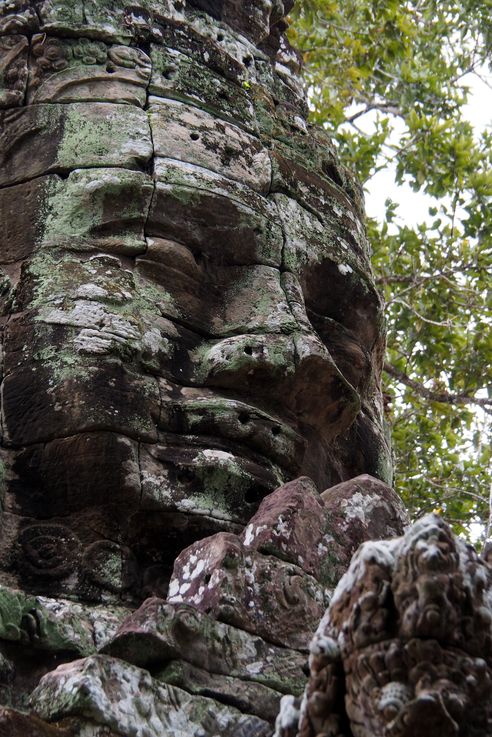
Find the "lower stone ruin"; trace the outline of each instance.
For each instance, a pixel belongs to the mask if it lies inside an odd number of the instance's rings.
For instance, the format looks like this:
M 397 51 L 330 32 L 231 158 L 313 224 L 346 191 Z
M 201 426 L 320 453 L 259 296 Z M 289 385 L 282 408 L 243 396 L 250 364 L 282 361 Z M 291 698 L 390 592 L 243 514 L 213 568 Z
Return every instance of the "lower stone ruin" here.
M 12 737 L 190 737 L 272 737 L 295 737 L 425 737 L 433 735 L 483 737 L 492 733 L 492 571 L 437 515 L 430 515 L 408 527 L 400 500 L 388 486 L 366 475 L 319 494 L 307 477 L 288 483 L 265 498 L 241 536 L 221 532 L 189 546 L 177 558 L 167 599 L 149 598 L 133 613 L 117 606 L 94 606 L 34 596 L 2 586 L 0 597 L 2 656 L 1 684 L 3 700 L 13 704 L 0 712 L 0 735 Z M 334 497 L 344 500 L 336 514 L 329 506 Z M 333 591 L 333 583 L 344 565 L 346 571 Z
M 220 533 L 196 542 L 177 556 L 167 599 L 150 598 L 134 613 L 117 606 L 91 605 L 31 595 L 2 586 L 0 609 L 2 617 L 0 636 L 6 644 L 2 675 L 3 696 L 19 709 L 27 708 L 34 716 L 28 718 L 17 711 L 3 711 L 1 725 L 6 734 L 26 734 L 27 724 L 33 735 L 98 735 L 109 734 L 156 737 L 160 735 L 271 735 L 282 696 L 290 693 L 300 698 L 306 684 L 308 644 L 328 604 L 334 584 L 361 540 L 402 532 L 406 517 L 400 501 L 388 486 L 366 475 L 319 494 L 310 480 L 304 477 L 289 483 L 267 496 L 242 534 Z M 342 501 L 334 512 L 330 501 L 335 497 Z M 51 668 L 37 684 L 39 672 Z

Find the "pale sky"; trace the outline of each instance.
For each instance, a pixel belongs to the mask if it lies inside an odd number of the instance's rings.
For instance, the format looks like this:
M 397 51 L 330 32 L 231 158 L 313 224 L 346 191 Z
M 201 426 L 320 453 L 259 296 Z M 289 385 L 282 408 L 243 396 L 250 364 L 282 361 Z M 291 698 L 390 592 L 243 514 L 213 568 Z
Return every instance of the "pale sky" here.
M 422 193 L 415 192 L 407 185 L 395 185 L 395 165 L 378 172 L 366 185 L 366 210 L 368 215 L 382 221 L 385 215 L 385 201 L 388 197 L 399 203 L 398 214 L 400 223 L 405 223 L 411 226 L 428 219 L 428 208 L 436 204 L 436 200 Z M 470 99 L 465 108 L 467 118 L 474 125 L 477 136 L 488 126 L 492 125 L 492 74 L 485 69 L 480 72 L 482 77 L 487 80 L 490 86 L 474 74 L 469 74 L 462 78 L 463 83 L 470 88 Z M 368 114 L 358 119 L 358 125 L 365 130 L 370 130 L 374 114 Z M 398 120 L 395 124 L 400 127 Z

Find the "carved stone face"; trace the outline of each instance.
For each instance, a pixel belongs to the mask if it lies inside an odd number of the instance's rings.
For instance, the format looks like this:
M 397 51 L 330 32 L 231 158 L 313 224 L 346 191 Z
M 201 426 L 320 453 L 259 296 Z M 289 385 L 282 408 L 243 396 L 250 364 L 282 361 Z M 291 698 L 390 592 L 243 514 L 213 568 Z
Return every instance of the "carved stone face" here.
M 228 33 L 222 46 L 197 25 L 196 60 L 167 45 L 147 45 L 145 50 L 83 38 L 33 37 L 26 106 L 5 111 L 6 146 L 1 167 L 3 238 L 4 383 L 3 387 L 4 451 L 8 479 L 4 509 L 6 575 L 21 580 L 26 588 L 102 600 L 162 593 L 175 556 L 188 543 L 220 529 L 239 531 L 268 491 L 304 472 L 322 488 L 364 471 L 384 477 L 378 394 L 378 368 L 382 341 L 379 298 L 372 284 L 357 201 L 331 153 L 307 129 L 284 80 L 275 95 L 290 98 L 273 105 L 271 62 L 256 49 Z

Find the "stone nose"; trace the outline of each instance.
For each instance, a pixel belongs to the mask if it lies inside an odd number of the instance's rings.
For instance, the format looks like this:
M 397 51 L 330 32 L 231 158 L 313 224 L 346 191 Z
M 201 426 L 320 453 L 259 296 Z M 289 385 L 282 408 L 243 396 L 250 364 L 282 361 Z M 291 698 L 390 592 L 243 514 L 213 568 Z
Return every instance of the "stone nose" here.
M 352 422 L 360 408 L 360 401 L 356 391 L 340 372 L 325 346 L 314 333 L 299 329 L 291 335 L 243 335 L 230 337 L 198 349 L 195 354 L 196 377 L 201 384 L 231 390 L 243 397 L 255 397 L 268 406 L 279 410 L 282 414 L 294 417 L 298 423 L 310 425 L 321 431 L 326 440 L 330 440 L 348 427 Z
M 291 336 L 275 334 L 243 334 L 230 337 L 199 347 L 195 352 L 193 359 L 196 377 L 199 382 L 207 386 L 214 386 L 237 391 L 253 396 L 275 396 L 281 387 L 281 392 L 295 372 L 295 346 Z

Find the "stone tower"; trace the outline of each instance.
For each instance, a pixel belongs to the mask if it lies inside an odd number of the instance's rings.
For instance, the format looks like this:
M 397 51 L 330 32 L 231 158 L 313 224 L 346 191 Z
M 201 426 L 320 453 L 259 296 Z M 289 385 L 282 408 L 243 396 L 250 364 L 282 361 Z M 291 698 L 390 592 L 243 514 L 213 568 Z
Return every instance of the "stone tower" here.
M 336 583 L 361 540 L 401 533 L 405 512 L 389 487 L 392 464 L 383 426 L 380 379 L 384 341 L 381 300 L 372 279 L 360 186 L 340 163 L 326 133 L 309 125 L 297 56 L 284 39 L 289 0 L 139 0 L 9 0 L 0 4 L 1 112 L 0 223 L 2 378 L 0 565 L 0 679 L 5 734 L 46 737 L 269 735 L 283 694 L 303 692 L 307 646 Z

